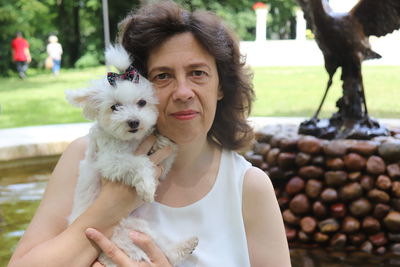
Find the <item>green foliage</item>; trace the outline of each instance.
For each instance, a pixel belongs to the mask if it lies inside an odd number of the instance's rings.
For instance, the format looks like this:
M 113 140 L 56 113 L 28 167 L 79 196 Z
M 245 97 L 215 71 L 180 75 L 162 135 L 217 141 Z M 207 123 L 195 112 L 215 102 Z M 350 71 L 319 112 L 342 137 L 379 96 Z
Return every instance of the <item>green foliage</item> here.
M 77 68 L 82 68 L 95 67 L 100 65 L 100 61 L 101 55 L 100 57 L 99 53 L 93 52 L 88 52 L 85 54 L 76 61 L 75 66 Z
M 295 39 L 295 26 L 296 28 L 295 14 L 294 10 L 296 6 L 295 0 L 268 0 L 267 2 L 270 6 L 269 17 L 268 15 L 267 26 L 268 24 L 267 37 L 269 39 Z
M 97 0 L 0 0 L 0 59 L 0 76 L 8 76 L 14 67 L 11 61 L 10 43 L 17 31 L 23 32 L 30 45 L 32 60 L 30 67 L 42 68 L 46 54 L 47 39 L 50 34 L 57 34 L 64 51 L 63 58 L 63 67 L 86 66 L 88 62 L 103 62 L 104 41 L 102 1 Z M 223 18 L 226 22 L 238 35 L 241 40 L 255 40 L 255 13 L 252 7 L 258 0 L 174 0 L 180 4 L 191 10 L 202 9 L 213 11 Z M 294 0 L 267 0 L 262 1 L 270 5 L 270 14 L 268 20 L 268 26 L 267 37 L 273 39 L 281 38 L 282 39 L 294 37 Z M 147 2 L 152 0 L 135 0 L 131 1 L 119 0 L 108 0 L 111 41 L 115 40 L 118 22 L 122 20 L 131 10 L 137 8 L 141 2 Z M 82 61 L 86 64 L 81 65 Z
M 251 7 L 252 6 L 247 6 L 242 9 L 238 10 L 231 6 L 225 6 L 220 3 L 215 2 L 210 5 L 210 9 L 226 21 L 227 24 L 234 30 L 241 40 L 247 40 L 251 41 L 255 39 L 255 33 L 256 17 L 254 12 Z
M 55 15 L 50 12 L 49 6 L 54 0 L 45 0 L 41 1 L 37 0 L 16 0 L 12 1 L 6 0 L 0 0 L 0 30 L 2 34 L 0 36 L 0 74 L 5 75 L 9 74 L 10 68 L 13 68 L 10 45 L 11 41 L 15 36 L 16 32 L 22 32 L 25 38 L 29 41 L 31 48 L 30 48 L 33 60 L 30 66 L 37 66 L 41 59 L 41 53 L 43 53 L 45 42 L 49 32 L 55 29 L 51 22 Z
M 248 1 L 244 0 L 222 0 L 218 1 L 206 0 L 175 0 L 179 3 L 191 10 L 197 9 L 199 8 L 213 11 L 224 19 L 231 28 L 237 33 L 241 40 L 245 40 L 250 41 L 255 39 L 255 32 L 256 18 L 254 10 L 252 8 L 256 2 L 262 2 L 268 4 L 270 8 L 267 25 L 268 25 L 267 36 L 268 39 L 287 39 L 295 37 L 295 20 L 294 9 L 296 5 L 295 0 L 268 0 L 262 1 L 252 0 Z
M 255 40 L 255 27 L 256 19 L 254 9 L 253 11 L 252 6 L 255 1 L 244 1 L 238 0 L 234 1 L 230 0 L 220 1 L 196 0 L 192 1 L 184 0 L 176 0 L 176 2 L 189 9 L 189 10 L 202 9 L 209 10 L 214 12 L 222 18 L 223 18 L 227 25 L 235 31 L 241 40 Z
M 138 8 L 140 1 L 125 1 L 121 0 L 119 1 L 108 1 L 109 7 L 109 19 L 110 29 L 111 41 L 115 40 L 118 30 L 118 23 L 127 16 L 129 12 L 137 8 Z

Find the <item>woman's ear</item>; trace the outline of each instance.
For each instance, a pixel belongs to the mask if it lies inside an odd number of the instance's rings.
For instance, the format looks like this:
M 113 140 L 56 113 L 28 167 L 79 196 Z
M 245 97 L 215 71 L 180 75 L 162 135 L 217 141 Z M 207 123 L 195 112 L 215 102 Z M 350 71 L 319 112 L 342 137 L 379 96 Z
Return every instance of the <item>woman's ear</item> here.
M 220 100 L 224 97 L 224 93 L 221 87 L 221 85 L 218 86 L 218 91 L 217 100 Z

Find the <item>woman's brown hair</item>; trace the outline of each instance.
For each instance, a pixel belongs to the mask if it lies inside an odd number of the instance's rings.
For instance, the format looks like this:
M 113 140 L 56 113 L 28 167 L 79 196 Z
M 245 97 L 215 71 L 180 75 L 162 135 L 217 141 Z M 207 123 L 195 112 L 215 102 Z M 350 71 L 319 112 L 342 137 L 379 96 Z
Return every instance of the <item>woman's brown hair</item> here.
M 127 16 L 120 24 L 120 30 L 119 41 L 132 57 L 133 65 L 147 78 L 147 60 L 152 50 L 176 34 L 190 32 L 203 47 L 215 58 L 219 77 L 220 86 L 224 97 L 218 101 L 215 119 L 207 136 L 226 148 L 236 150 L 245 147 L 253 137 L 253 132 L 247 121 L 247 116 L 250 112 L 254 94 L 252 83 L 252 74 L 246 67 L 239 50 L 239 42 L 234 33 L 213 13 L 206 11 L 198 11 L 190 12 L 182 8 L 172 1 L 162 1 L 144 6 Z

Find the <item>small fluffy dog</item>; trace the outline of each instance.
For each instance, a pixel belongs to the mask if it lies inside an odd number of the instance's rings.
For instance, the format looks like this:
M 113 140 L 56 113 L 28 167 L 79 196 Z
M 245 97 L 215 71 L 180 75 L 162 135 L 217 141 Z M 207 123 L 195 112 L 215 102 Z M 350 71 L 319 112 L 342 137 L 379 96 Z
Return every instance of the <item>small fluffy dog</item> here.
M 134 155 L 133 153 L 144 138 L 153 132 L 158 117 L 157 102 L 151 83 L 139 74 L 131 65 L 128 53 L 120 45 L 108 49 L 106 53 L 106 60 L 120 70 L 127 70 L 121 75 L 110 72 L 106 78 L 94 82 L 90 88 L 77 91 L 66 91 L 66 97 L 70 103 L 83 108 L 83 113 L 86 118 L 95 122 L 89 133 L 89 145 L 84 159 L 80 165 L 80 172 L 75 191 L 72 212 L 69 218 L 70 224 L 87 209 L 97 196 L 101 186 L 100 177 L 135 187 L 138 194 L 144 201 L 150 202 L 154 201 L 154 196 L 158 182 L 155 178 L 155 166 L 149 159 L 147 155 Z M 115 227 L 111 240 L 133 260 L 149 260 L 146 254 L 129 239 L 129 231 L 136 230 L 149 234 L 165 254 L 172 265 L 177 265 L 193 252 L 199 240 L 194 237 L 174 245 L 169 244 L 149 228 L 147 222 L 132 215 L 125 218 Z M 152 150 L 156 150 L 165 146 L 170 146 L 175 150 L 175 145 L 167 138 L 157 135 L 157 140 Z M 175 151 L 171 157 L 164 160 L 161 178 L 165 177 L 173 162 Z M 99 261 L 107 266 L 116 266 L 103 252 L 99 257 Z

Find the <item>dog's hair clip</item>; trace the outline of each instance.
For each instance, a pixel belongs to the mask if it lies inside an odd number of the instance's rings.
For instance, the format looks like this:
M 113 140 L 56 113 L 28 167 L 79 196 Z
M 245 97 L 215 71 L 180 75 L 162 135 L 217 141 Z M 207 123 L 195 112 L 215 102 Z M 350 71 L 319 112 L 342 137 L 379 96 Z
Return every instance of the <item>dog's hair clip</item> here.
M 138 83 L 139 81 L 139 73 L 137 69 L 131 65 L 125 70 L 126 71 L 122 74 L 120 74 L 112 72 L 108 72 L 107 77 L 108 82 L 113 86 L 116 86 L 116 81 L 119 80 L 126 80 L 134 82 L 134 83 Z

